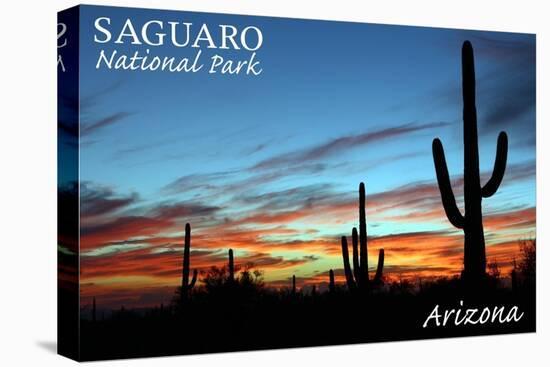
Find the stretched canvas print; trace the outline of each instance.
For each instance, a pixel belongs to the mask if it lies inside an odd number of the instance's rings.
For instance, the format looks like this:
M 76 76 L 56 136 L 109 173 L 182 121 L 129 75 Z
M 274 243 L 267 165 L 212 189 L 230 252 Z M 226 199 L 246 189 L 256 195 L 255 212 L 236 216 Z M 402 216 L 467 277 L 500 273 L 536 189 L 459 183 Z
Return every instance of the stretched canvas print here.
M 536 189 L 535 184 L 535 34 L 526 34 L 110 7 L 78 6 L 59 13 L 58 27 L 58 288 L 59 353 L 77 360 L 126 358 L 529 332 L 535 332 Z

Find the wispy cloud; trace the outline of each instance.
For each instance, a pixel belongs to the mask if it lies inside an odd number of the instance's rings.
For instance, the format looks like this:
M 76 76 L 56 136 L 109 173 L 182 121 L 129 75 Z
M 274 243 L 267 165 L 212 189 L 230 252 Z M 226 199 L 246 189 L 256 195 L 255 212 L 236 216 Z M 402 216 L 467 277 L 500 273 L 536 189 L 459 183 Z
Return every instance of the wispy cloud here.
M 185 222 L 195 222 L 208 223 L 210 217 L 222 209 L 220 207 L 194 202 L 159 203 L 152 205 L 135 206 L 131 210 L 127 207 L 135 202 L 136 197 L 119 198 L 109 189 L 104 188 L 100 190 L 90 191 L 90 183 L 86 189 L 88 193 L 81 210 L 81 246 L 84 250 L 106 246 L 111 246 L 115 243 L 127 241 L 137 237 L 153 237 L 168 231 L 181 231 Z M 119 212 L 123 208 L 128 210 Z
M 241 171 L 235 170 L 231 171 L 223 171 L 207 173 L 202 173 L 185 175 L 180 177 L 167 185 L 163 187 L 162 191 L 168 193 L 175 193 L 188 192 L 199 189 L 210 190 L 217 189 L 220 184 L 220 181 L 230 179 L 236 176 Z
M 472 40 L 477 65 L 476 82 L 479 127 L 481 135 L 495 134 L 502 130 L 514 130 L 516 139 L 510 143 L 525 141 L 534 142 L 531 138 L 535 133 L 536 75 L 536 43 L 534 37 L 523 37 L 512 40 L 506 40 L 497 39 L 486 36 L 475 35 L 470 32 L 464 32 L 463 38 Z M 460 84 L 454 84 L 446 87 L 446 91 L 439 91 L 435 93 L 446 96 L 443 103 L 462 104 Z M 484 70 L 480 67 L 483 63 L 487 64 Z
M 87 137 L 115 124 L 118 124 L 132 114 L 132 113 L 124 111 L 120 111 L 108 113 L 103 112 L 100 105 L 101 100 L 112 96 L 123 84 L 123 80 L 118 80 L 104 87 L 91 92 L 81 97 L 76 106 L 80 119 L 80 128 L 79 133 L 82 138 Z M 91 140 L 86 143 L 92 144 Z
M 482 131 L 496 132 L 505 128 L 513 127 L 519 124 L 512 124 L 519 119 L 523 119 L 526 114 L 535 110 L 536 96 L 536 71 L 535 67 L 536 53 L 536 47 L 534 39 L 510 41 L 497 40 L 485 37 L 477 37 L 473 40 L 476 44 L 476 52 L 492 61 L 495 66 L 494 70 L 482 76 L 478 80 L 481 103 L 485 102 L 485 111 L 481 110 Z M 531 134 L 523 129 L 523 134 Z M 534 133 L 534 115 L 532 128 Z
M 177 284 L 181 270 L 181 251 L 183 244 L 183 226 L 185 222 L 192 222 L 192 267 L 202 270 L 227 264 L 227 248 L 234 248 L 239 264 L 251 263 L 265 271 L 269 285 L 286 285 L 285 275 L 299 273 L 301 285 L 326 284 L 326 274 L 313 270 L 330 266 L 337 270 L 341 267 L 340 235 L 350 235 L 351 226 L 357 221 L 357 191 L 344 192 L 335 184 L 321 183 L 278 190 L 256 192 L 252 189 L 232 192 L 225 205 L 208 205 L 209 200 L 174 202 L 141 203 L 132 196 L 121 196 L 112 189 L 89 183 L 86 188 L 95 202 L 85 209 L 97 214 L 94 221 L 85 222 L 82 228 L 81 249 L 84 253 L 82 278 L 98 283 L 88 289 L 89 294 L 100 292 L 107 294 L 117 287 L 123 290 L 126 280 L 134 285 L 156 284 L 159 288 Z M 369 227 L 369 250 L 370 266 L 374 268 L 380 247 L 386 249 L 386 274 L 391 277 L 422 278 L 459 274 L 462 268 L 463 234 L 448 223 L 442 208 L 439 190 L 435 180 L 414 182 L 377 193 L 367 193 L 367 208 Z M 488 255 L 507 267 L 518 251 L 516 240 L 535 228 L 535 207 L 493 208 L 484 215 Z M 203 175 L 189 175 L 172 184 L 171 190 L 209 189 L 208 182 L 216 181 L 214 193 L 248 182 L 249 178 L 239 179 L 239 174 L 229 171 Z M 503 186 L 534 179 L 535 161 L 508 166 Z M 392 223 L 401 231 L 380 235 L 373 226 L 375 222 Z M 399 223 L 429 223 L 433 229 L 409 231 Z M 459 175 L 452 178 L 460 206 L 462 180 Z M 489 172 L 482 172 L 482 181 L 487 180 Z M 110 279 L 112 283 L 100 284 L 105 279 Z M 344 282 L 339 274 L 336 281 Z
M 80 131 L 81 136 L 86 136 L 103 129 L 109 126 L 117 123 L 123 120 L 132 114 L 128 112 L 116 112 L 100 119 L 96 121 L 87 123 L 83 123 L 81 126 Z
M 118 196 L 112 188 L 96 185 L 91 182 L 80 182 L 80 206 L 83 216 L 89 217 L 109 214 L 125 208 L 138 201 L 138 193 L 133 193 L 127 196 Z
M 302 150 L 286 153 L 263 160 L 252 167 L 253 170 L 261 170 L 278 168 L 305 162 L 318 161 L 358 147 L 374 143 L 424 130 L 442 127 L 449 124 L 445 122 L 435 122 L 431 123 L 417 124 L 410 123 L 355 135 L 345 136 L 334 139 L 313 147 Z
M 456 42 L 447 42 L 440 47 L 450 47 L 449 51 L 459 60 L 461 51 L 458 47 L 464 40 L 468 39 L 473 43 L 476 65 L 476 89 L 478 120 L 478 125 L 481 138 L 494 135 L 503 130 L 514 133 L 510 141 L 511 145 L 534 147 L 535 139 L 536 69 L 536 43 L 535 38 L 527 35 L 522 36 L 516 35 L 515 39 L 504 40 L 493 38 L 489 36 L 481 36 L 476 32 L 465 31 L 457 33 Z M 431 109 L 445 107 L 451 107 L 456 110 L 457 121 L 461 120 L 462 108 L 462 94 L 459 70 L 460 64 L 456 63 L 457 69 L 450 71 L 457 77 L 450 79 L 442 80 L 431 90 L 407 100 L 399 101 L 388 110 L 391 111 L 415 111 L 419 105 L 430 105 Z

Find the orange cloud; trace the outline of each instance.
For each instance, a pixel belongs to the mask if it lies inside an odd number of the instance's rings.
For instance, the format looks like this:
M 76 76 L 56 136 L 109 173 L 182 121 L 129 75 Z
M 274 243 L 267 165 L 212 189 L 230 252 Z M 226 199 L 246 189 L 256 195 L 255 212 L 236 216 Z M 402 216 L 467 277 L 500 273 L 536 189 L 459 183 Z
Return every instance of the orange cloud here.
M 325 286 L 328 279 L 326 272 L 331 268 L 335 269 L 337 282 L 343 283 L 339 234 L 352 232 L 350 224 L 357 221 L 357 200 L 354 195 L 340 196 L 324 192 L 320 200 L 298 202 L 291 208 L 269 210 L 265 201 L 245 212 L 232 215 L 222 212 L 222 208 L 202 205 L 198 203 L 183 203 L 121 210 L 126 205 L 136 205 L 136 196 L 120 197 L 107 190 L 101 202 L 89 204 L 95 215 L 84 217 L 81 235 L 80 249 L 82 254 L 80 271 L 83 295 L 108 298 L 110 303 L 143 304 L 161 299 L 167 300 L 178 283 L 181 272 L 184 222 L 192 223 L 191 267 L 204 271 L 212 266 L 223 266 L 227 261 L 227 250 L 232 247 L 237 253 L 236 260 L 238 264 L 253 263 L 265 272 L 268 283 L 273 286 L 288 286 L 288 274 L 298 271 L 300 284 Z M 367 212 L 370 220 L 387 223 L 410 223 L 437 224 L 437 228 L 448 228 L 444 231 L 424 231 L 369 237 L 369 264 L 375 266 L 379 249 L 384 247 L 386 256 L 385 274 L 391 279 L 458 275 L 462 269 L 463 245 L 463 233 L 448 223 L 442 208 L 438 187 L 434 184 L 417 183 L 400 187 L 394 190 L 367 196 Z M 534 231 L 536 222 L 536 209 L 532 207 L 512 211 L 491 213 L 484 217 L 487 243 L 487 256 L 489 261 L 497 261 L 503 272 L 507 272 L 514 257 L 519 257 L 519 249 L 516 241 Z M 369 234 L 375 234 L 376 230 L 369 227 Z M 441 223 L 447 223 L 447 227 L 441 227 Z
M 484 216 L 484 229 L 496 232 L 511 229 L 534 229 L 536 225 L 536 207 L 531 207 L 529 208 L 507 212 L 488 215 Z

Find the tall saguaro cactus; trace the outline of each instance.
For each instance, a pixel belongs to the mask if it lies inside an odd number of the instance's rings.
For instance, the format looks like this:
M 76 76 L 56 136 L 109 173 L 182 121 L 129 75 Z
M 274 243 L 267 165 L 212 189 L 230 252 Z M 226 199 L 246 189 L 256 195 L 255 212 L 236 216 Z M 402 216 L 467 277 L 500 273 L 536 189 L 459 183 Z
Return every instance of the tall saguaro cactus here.
M 350 265 L 347 238 L 343 235 L 341 240 L 344 269 L 347 284 L 349 289 L 368 289 L 370 280 L 369 278 L 368 261 L 367 227 L 366 222 L 366 213 L 365 208 L 366 204 L 365 185 L 361 182 L 359 186 L 359 234 L 354 226 L 352 232 L 353 272 Z M 384 250 L 380 248 L 379 259 L 376 273 L 375 280 L 381 281 L 384 263 Z
M 367 240 L 366 212 L 366 199 L 365 186 L 362 181 L 359 186 L 359 242 L 360 246 L 359 265 L 360 270 L 358 280 L 361 285 L 367 286 L 369 281 L 368 261 Z M 354 241 L 357 241 L 356 234 Z M 354 259 L 356 256 L 354 254 Z
M 184 242 L 183 263 L 182 272 L 181 293 L 182 302 L 188 299 L 190 291 L 194 286 L 196 282 L 198 273 L 196 269 L 193 271 L 193 275 L 191 281 L 189 281 L 190 275 L 190 256 L 191 234 L 191 228 L 188 222 L 185 227 L 185 238 Z
M 464 216 L 458 209 L 451 185 L 443 147 L 441 141 L 437 138 L 433 140 L 432 150 L 438 184 L 446 216 L 452 225 L 464 231 L 464 267 L 463 276 L 466 280 L 475 281 L 482 279 L 486 273 L 486 258 L 481 203 L 483 198 L 491 197 L 497 190 L 503 178 L 506 166 L 508 146 L 508 140 L 505 132 L 500 132 L 497 143 L 496 156 L 492 175 L 485 185 L 481 187 L 480 180 L 477 121 L 475 98 L 475 74 L 473 49 L 470 41 L 465 41 L 462 48 L 462 73 L 464 148 Z
M 330 269 L 329 274 L 329 292 L 331 293 L 335 292 L 335 280 L 334 273 L 333 269 Z
M 229 273 L 229 277 L 228 278 L 230 283 L 233 283 L 235 279 L 234 274 L 234 263 L 233 250 L 231 249 L 230 248 L 228 254 L 229 260 L 228 269 Z
M 384 259 L 385 256 L 384 249 L 380 249 L 379 252 L 378 262 L 377 269 L 373 280 L 375 284 L 378 284 L 382 282 L 383 271 Z

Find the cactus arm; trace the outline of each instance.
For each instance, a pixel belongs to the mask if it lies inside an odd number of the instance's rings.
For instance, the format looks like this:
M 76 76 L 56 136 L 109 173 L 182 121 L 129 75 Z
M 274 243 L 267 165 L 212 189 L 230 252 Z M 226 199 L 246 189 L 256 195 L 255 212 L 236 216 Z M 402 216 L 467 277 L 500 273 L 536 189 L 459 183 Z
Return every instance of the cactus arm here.
M 353 273 L 354 277 L 357 282 L 360 282 L 360 266 L 359 259 L 358 238 L 358 233 L 356 228 L 354 227 L 352 230 L 352 237 L 353 269 Z
M 505 171 L 507 159 L 508 145 L 508 141 L 506 132 L 501 132 L 498 138 L 496 155 L 493 172 L 491 177 L 487 183 L 483 187 L 481 191 L 482 196 L 486 198 L 490 197 L 495 194 L 502 181 Z
M 330 269 L 329 274 L 329 291 L 334 293 L 335 287 L 334 271 L 331 269 Z
M 188 288 L 189 290 L 193 288 L 197 280 L 198 272 L 196 269 L 194 269 L 192 279 L 188 286 Z
M 383 273 L 384 262 L 385 252 L 384 254 L 384 249 L 380 249 L 379 252 L 377 269 L 375 275 L 374 282 L 377 283 L 381 282 Z
M 443 147 L 440 140 L 437 138 L 433 140 L 432 150 L 437 179 L 444 209 L 447 216 L 452 225 L 458 228 L 464 228 L 464 218 L 458 209 L 451 185 L 448 171 Z
M 350 267 L 349 256 L 347 240 L 345 236 L 341 237 L 342 252 L 343 262 L 345 275 L 348 286 L 351 289 L 355 288 L 356 285 L 354 281 L 352 272 Z

